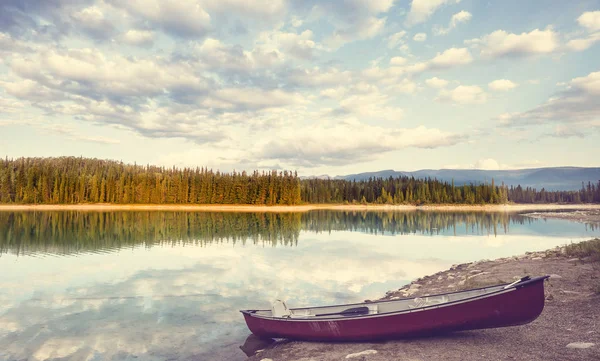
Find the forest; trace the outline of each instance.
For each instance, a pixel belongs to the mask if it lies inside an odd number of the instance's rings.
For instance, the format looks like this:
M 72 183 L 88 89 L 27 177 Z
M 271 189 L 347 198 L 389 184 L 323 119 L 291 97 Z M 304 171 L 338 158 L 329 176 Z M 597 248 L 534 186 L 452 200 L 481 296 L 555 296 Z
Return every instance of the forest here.
M 493 179 L 489 184 L 456 185 L 452 182 L 444 182 L 433 179 L 416 179 L 412 177 L 374 178 L 363 181 L 354 181 L 327 179 L 299 179 L 297 172 L 272 170 L 267 172 L 254 171 L 250 174 L 245 171 L 225 173 L 206 168 L 172 168 L 149 165 L 126 164 L 122 162 L 76 157 L 60 157 L 56 158 L 36 158 L 0 159 L 0 203 L 11 204 L 71 204 L 94 203 L 133 204 L 236 204 L 259 205 L 290 205 L 328 203 L 350 204 L 465 204 L 542 203 L 600 203 L 600 184 L 582 184 L 581 189 L 572 191 L 549 191 L 496 184 Z

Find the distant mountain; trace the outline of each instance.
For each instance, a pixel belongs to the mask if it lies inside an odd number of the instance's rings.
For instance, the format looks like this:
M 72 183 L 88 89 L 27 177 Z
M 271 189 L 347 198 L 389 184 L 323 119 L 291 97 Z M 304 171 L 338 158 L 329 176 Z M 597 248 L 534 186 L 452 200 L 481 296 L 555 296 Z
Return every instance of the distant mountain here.
M 547 190 L 576 190 L 581 189 L 581 183 L 591 182 L 596 184 L 600 179 L 600 168 L 566 167 L 550 167 L 546 168 L 520 169 L 516 170 L 488 170 L 466 169 L 448 169 L 432 170 L 428 169 L 409 172 L 405 171 L 384 170 L 375 172 L 369 172 L 335 177 L 335 179 L 358 180 L 365 180 L 371 177 L 379 177 L 383 178 L 405 176 L 419 178 L 435 178 L 442 181 L 454 181 L 456 185 L 472 183 L 476 184 L 489 182 L 493 179 L 499 186 L 502 182 L 509 186 L 533 187 L 537 189 L 545 188 Z
M 328 175 L 319 175 L 315 176 L 300 176 L 298 177 L 302 180 L 309 179 L 330 179 L 332 178 Z

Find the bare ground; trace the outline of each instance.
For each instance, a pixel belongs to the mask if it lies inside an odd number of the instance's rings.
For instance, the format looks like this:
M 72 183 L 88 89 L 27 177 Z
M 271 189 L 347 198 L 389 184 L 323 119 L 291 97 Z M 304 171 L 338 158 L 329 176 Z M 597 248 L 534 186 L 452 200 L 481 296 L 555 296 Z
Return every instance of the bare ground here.
M 248 361 L 258 361 L 268 359 L 275 361 L 310 361 L 356 360 L 360 361 L 419 360 L 600 360 L 600 264 L 588 258 L 569 258 L 563 247 L 546 251 L 530 253 L 520 256 L 456 265 L 450 269 L 417 280 L 395 291 L 388 292 L 383 299 L 398 297 L 412 297 L 478 287 L 510 281 L 525 275 L 552 275 L 545 285 L 546 293 L 545 309 L 537 320 L 527 325 L 495 329 L 460 332 L 436 337 L 378 342 L 352 343 L 328 343 L 285 341 L 273 343 L 264 350 L 249 358 Z

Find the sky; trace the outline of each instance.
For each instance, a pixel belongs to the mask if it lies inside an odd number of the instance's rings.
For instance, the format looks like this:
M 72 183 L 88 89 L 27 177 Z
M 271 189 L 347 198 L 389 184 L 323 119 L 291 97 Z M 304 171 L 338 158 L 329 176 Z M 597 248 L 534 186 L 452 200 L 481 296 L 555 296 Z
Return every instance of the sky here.
M 463 169 L 509 169 L 554 166 L 599 166 L 597 153 L 600 149 L 600 9 L 600 0 L 565 1 L 397 0 L 352 0 L 323 2 L 311 0 L 1 0 L 0 5 L 0 157 L 80 156 L 168 166 L 207 167 L 224 171 L 261 169 L 297 170 L 300 175 L 338 175 L 386 169 L 407 170 L 450 168 Z

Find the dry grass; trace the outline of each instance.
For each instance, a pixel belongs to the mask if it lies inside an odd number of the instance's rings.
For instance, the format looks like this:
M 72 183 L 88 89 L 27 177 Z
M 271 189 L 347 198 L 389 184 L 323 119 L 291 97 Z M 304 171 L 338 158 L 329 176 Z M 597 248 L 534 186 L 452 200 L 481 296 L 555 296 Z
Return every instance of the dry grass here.
M 566 246 L 565 251 L 566 255 L 572 257 L 585 258 L 589 258 L 593 261 L 600 262 L 600 239 L 596 238 L 588 241 L 584 241 L 579 243 L 574 243 Z

